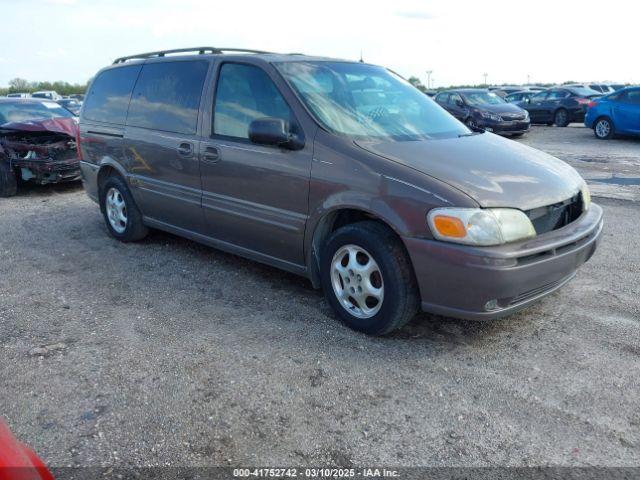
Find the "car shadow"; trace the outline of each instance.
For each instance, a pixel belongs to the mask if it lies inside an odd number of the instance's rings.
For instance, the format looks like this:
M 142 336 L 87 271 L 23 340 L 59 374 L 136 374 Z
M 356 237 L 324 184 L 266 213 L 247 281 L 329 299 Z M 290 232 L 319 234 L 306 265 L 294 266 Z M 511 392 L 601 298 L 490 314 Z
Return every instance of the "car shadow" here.
M 287 272 L 274 267 L 240 257 L 172 234 L 153 229 L 143 242 L 147 244 L 174 248 L 198 262 L 208 266 L 214 263 L 219 267 L 232 269 L 257 281 L 261 282 L 268 291 L 283 291 L 303 298 L 306 305 L 317 305 L 317 313 L 336 323 L 332 332 L 341 337 L 340 343 L 354 342 L 374 346 L 382 344 L 389 348 L 410 343 L 432 347 L 436 345 L 445 348 L 491 341 L 491 337 L 503 334 L 519 322 L 510 318 L 487 321 L 468 321 L 424 313 L 420 313 L 409 323 L 402 328 L 381 337 L 368 336 L 352 330 L 340 323 L 336 318 L 324 297 L 322 290 L 314 289 L 310 281 L 304 277 Z M 318 324 L 311 327 L 327 331 L 327 324 Z
M 82 182 L 79 180 L 75 181 L 54 184 L 40 185 L 27 182 L 23 182 L 18 185 L 18 190 L 16 196 L 21 197 L 43 197 L 58 194 L 65 194 L 75 192 L 82 190 Z

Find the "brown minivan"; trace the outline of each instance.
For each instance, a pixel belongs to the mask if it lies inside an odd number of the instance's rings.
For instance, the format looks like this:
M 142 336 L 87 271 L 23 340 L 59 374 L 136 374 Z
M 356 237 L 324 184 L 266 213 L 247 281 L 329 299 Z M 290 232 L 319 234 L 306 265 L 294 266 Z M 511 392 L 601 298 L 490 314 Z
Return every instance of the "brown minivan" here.
M 384 334 L 407 323 L 419 310 L 466 319 L 490 319 L 516 311 L 567 283 L 595 251 L 602 228 L 602 209 L 591 202 L 586 183 L 571 166 L 547 154 L 489 133 L 471 130 L 397 75 L 379 66 L 325 58 L 201 47 L 122 57 L 94 77 L 81 112 L 79 146 L 84 185 L 90 197 L 98 202 L 111 235 L 122 241 L 142 240 L 151 226 L 308 277 L 315 287 L 322 287 L 336 314 L 350 327 L 371 334 Z

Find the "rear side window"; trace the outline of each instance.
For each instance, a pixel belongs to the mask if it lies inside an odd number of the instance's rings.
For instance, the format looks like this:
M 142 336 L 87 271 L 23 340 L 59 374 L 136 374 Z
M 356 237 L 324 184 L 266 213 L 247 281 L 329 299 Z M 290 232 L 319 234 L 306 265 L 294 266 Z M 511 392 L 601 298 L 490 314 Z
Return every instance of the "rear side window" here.
M 462 100 L 461 96 L 457 93 L 451 93 L 449 99 L 448 98 L 448 103 L 453 106 L 457 106 L 458 104 L 458 102 L 462 102 Z
M 288 122 L 293 122 L 293 115 L 284 99 L 276 86 L 267 74 L 259 67 L 243 64 L 225 63 L 221 68 L 216 91 L 213 134 L 248 139 L 248 129 L 251 122 L 256 119 L 264 117 L 273 117 L 282 119 Z
M 627 94 L 627 102 L 632 104 L 639 105 L 640 105 L 640 90 L 630 90 L 626 92 Z
M 563 90 L 560 90 L 556 91 L 551 91 L 548 97 L 550 99 L 562 99 L 567 97 L 571 94 L 568 92 Z
M 448 102 L 449 94 L 447 93 L 440 93 L 442 94 L 438 94 L 435 99 L 438 103 L 446 103 Z
M 196 134 L 196 128 L 200 101 L 209 63 L 205 61 L 176 61 L 163 63 L 152 63 L 144 65 L 134 90 L 127 120 L 127 125 L 183 134 Z
M 93 82 L 89 91 L 86 96 L 84 104 L 83 118 L 96 121 L 115 124 L 124 124 L 126 117 L 132 90 L 141 68 L 140 64 L 103 71 Z

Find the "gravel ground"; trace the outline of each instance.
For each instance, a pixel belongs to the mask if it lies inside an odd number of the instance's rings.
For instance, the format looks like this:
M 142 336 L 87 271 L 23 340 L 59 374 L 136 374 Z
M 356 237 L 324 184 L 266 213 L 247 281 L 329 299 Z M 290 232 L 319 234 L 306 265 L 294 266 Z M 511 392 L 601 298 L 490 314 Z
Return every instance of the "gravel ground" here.
M 567 162 L 579 171 L 589 184 L 593 194 L 610 198 L 624 199 L 640 202 L 640 138 L 623 137 L 605 141 L 597 139 L 591 130 L 580 124 L 573 124 L 568 128 L 533 126 L 531 132 L 518 141 L 547 152 Z
M 151 465 L 383 465 L 406 466 L 586 465 L 631 466 L 640 464 L 639 362 L 640 358 L 640 247 L 638 203 L 600 198 L 607 218 L 601 249 L 567 286 L 527 310 L 503 320 L 481 323 L 422 316 L 400 331 L 386 338 L 369 338 L 337 324 L 320 294 L 304 279 L 156 231 L 139 244 L 121 244 L 108 236 L 97 207 L 77 185 L 30 189 L 0 203 L 0 412 L 18 437 L 32 446 L 50 466 Z M 590 134 L 586 129 L 536 128 L 523 142 L 553 147 L 555 136 Z M 637 161 L 639 142 L 616 140 L 602 143 L 603 152 L 628 149 L 631 164 Z M 573 163 L 588 163 L 573 156 L 578 146 L 569 144 L 566 151 Z

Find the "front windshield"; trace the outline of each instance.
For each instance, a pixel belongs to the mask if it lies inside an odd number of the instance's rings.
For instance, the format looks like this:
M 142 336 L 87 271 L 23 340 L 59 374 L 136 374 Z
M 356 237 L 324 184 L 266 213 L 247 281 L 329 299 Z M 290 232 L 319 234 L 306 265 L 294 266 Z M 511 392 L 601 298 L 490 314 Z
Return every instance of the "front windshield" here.
M 492 92 L 464 92 L 464 96 L 468 104 L 475 106 L 492 105 L 501 104 L 506 103 L 504 99 L 498 95 Z
M 471 133 L 468 129 L 427 96 L 396 75 L 381 67 L 358 63 L 322 62 L 284 62 L 276 65 L 318 121 L 330 131 L 350 136 L 402 141 L 435 138 L 446 138 Z
M 51 101 L 33 102 L 12 102 L 0 102 L 0 125 L 9 122 L 22 122 L 26 121 L 48 119 L 62 117 L 72 118 L 73 114 L 68 110 L 56 103 Z

